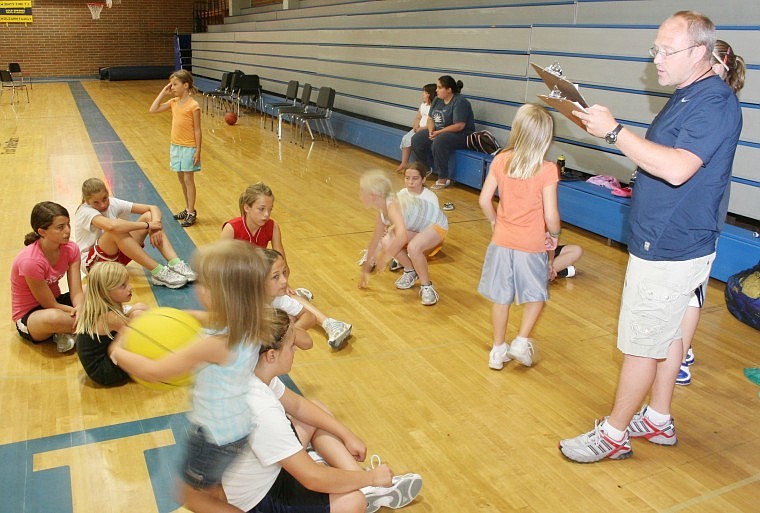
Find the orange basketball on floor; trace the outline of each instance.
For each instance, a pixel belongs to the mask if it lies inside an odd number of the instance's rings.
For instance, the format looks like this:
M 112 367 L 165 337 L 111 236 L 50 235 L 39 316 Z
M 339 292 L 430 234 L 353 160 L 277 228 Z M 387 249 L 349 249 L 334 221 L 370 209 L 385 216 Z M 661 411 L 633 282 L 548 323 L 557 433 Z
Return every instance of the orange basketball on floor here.
M 229 125 L 235 125 L 238 119 L 238 116 L 233 112 L 227 112 L 224 116 L 224 121 Z

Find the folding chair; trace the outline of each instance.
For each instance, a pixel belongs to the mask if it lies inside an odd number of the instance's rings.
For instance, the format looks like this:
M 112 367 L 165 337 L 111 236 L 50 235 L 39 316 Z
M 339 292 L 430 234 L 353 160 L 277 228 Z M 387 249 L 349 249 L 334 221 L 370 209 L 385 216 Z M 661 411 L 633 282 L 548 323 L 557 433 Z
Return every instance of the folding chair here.
M 291 127 L 293 124 L 293 115 L 304 114 L 308 112 L 309 104 L 311 99 L 312 89 L 311 84 L 307 83 L 303 85 L 302 93 L 299 105 L 289 106 L 283 106 L 279 108 L 278 117 L 278 140 L 281 140 L 282 130 L 282 121 L 284 115 L 290 114 Z
M 239 92 L 242 79 L 245 75 L 241 70 L 236 70 L 231 73 L 229 85 L 227 93 L 219 95 L 219 105 L 222 112 L 226 112 L 233 111 L 237 114 L 239 114 Z
M 315 111 L 294 116 L 294 122 L 299 124 L 301 147 L 304 145 L 304 124 L 308 131 L 313 142 L 314 134 L 308 121 L 314 120 L 318 126 L 320 134 L 327 134 L 334 145 L 337 145 L 332 127 L 330 121 L 335 98 L 335 89 L 328 87 L 321 87 L 318 94 Z
M 238 80 L 237 95 L 236 99 L 237 103 L 237 114 L 240 115 L 240 104 L 249 109 L 258 106 L 259 110 L 263 110 L 263 100 L 260 82 L 260 77 L 257 75 L 244 75 Z
M 299 84 L 298 80 L 290 80 L 288 83 L 284 102 L 265 103 L 262 113 L 262 119 L 266 116 L 271 108 L 271 130 L 274 130 L 274 120 L 277 116 L 276 112 L 278 112 L 280 107 L 291 106 L 295 106 L 297 99 Z
M 28 72 L 24 72 L 22 71 L 19 63 L 8 63 L 8 69 L 14 79 L 20 79 L 20 83 L 24 84 L 25 81 L 28 82 L 30 89 L 33 89 L 33 86 L 31 76 Z
M 13 105 L 15 101 L 15 94 L 16 89 L 22 88 L 26 91 L 27 101 L 29 104 L 29 94 L 28 90 L 27 85 L 19 81 L 15 81 L 10 71 L 6 70 L 0 70 L 0 99 L 2 96 L 2 92 L 6 89 L 10 88 L 12 90 L 11 105 Z
M 232 77 L 232 72 L 223 72 L 221 78 L 219 87 L 215 90 L 206 92 L 203 94 L 206 106 L 206 113 L 210 112 L 209 104 L 212 108 L 215 108 L 216 100 L 224 95 L 228 95 L 230 90 L 230 84 Z

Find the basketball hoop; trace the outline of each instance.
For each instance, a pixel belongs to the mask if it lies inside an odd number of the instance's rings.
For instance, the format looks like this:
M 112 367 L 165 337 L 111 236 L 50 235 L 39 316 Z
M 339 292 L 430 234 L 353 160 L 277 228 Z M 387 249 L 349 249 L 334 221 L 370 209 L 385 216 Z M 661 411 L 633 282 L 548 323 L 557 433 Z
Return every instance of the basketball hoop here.
M 94 20 L 100 19 L 100 15 L 103 8 L 105 4 L 101 3 L 87 3 L 87 5 L 91 13 L 93 21 Z

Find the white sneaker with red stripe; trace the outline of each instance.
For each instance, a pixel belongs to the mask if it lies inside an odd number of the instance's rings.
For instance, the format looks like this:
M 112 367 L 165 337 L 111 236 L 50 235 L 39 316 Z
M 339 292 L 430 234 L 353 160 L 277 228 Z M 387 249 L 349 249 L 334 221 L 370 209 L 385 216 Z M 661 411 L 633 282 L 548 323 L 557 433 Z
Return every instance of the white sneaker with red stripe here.
M 677 444 L 677 438 L 672 417 L 666 424 L 659 426 L 653 423 L 645 414 L 647 407 L 645 406 L 642 410 L 634 415 L 628 427 L 630 437 L 637 438 L 641 437 L 655 444 L 671 446 Z
M 559 444 L 559 449 L 565 457 L 573 461 L 581 463 L 587 463 L 596 462 L 606 458 L 615 459 L 623 459 L 629 457 L 633 454 L 627 431 L 622 441 L 615 441 L 602 430 L 600 421 L 596 421 L 595 426 L 593 430 L 574 438 L 561 440 Z

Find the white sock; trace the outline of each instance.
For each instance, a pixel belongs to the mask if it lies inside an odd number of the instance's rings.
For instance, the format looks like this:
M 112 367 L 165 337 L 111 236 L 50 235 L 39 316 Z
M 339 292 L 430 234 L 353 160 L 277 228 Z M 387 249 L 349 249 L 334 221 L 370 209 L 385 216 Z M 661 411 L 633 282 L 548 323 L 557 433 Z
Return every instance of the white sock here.
M 492 350 L 492 352 L 503 352 L 506 348 L 506 342 L 502 342 L 501 344 L 494 344 Z
M 670 421 L 671 417 L 669 414 L 663 414 L 656 411 L 649 406 L 648 405 L 644 414 L 646 418 L 656 425 L 661 426 L 665 424 Z
M 514 340 L 516 342 L 525 342 L 525 343 L 529 342 L 529 339 L 525 337 L 516 336 Z
M 617 429 L 610 425 L 606 418 L 600 427 L 604 432 L 606 434 L 611 438 L 616 441 L 622 441 L 625 437 L 625 432 Z

